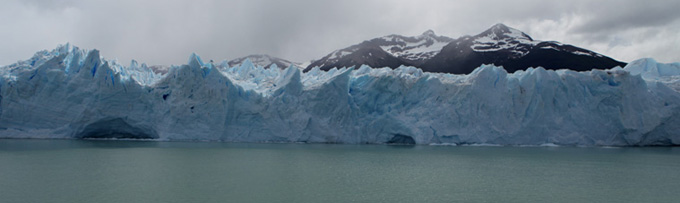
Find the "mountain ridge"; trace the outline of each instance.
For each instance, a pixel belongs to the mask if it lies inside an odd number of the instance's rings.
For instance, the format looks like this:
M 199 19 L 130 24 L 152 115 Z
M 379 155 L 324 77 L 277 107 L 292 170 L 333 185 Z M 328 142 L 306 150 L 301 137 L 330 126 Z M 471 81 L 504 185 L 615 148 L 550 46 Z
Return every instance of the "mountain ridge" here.
M 332 52 L 318 60 L 314 61 L 303 70 L 306 72 L 317 66 L 322 70 L 344 67 L 358 67 L 364 64 L 373 67 L 389 67 L 393 69 L 402 65 L 407 66 L 414 66 L 422 69 L 426 72 L 436 72 L 460 74 L 470 73 L 476 68 L 484 64 L 491 64 L 502 66 L 509 72 L 513 72 L 531 67 L 542 67 L 553 70 L 558 69 L 567 69 L 581 71 L 596 69 L 606 69 L 618 66 L 623 67 L 625 63 L 586 49 L 554 41 L 545 41 L 535 40 L 528 34 L 500 23 L 476 35 L 472 36 L 467 35 L 455 39 L 444 36 L 437 36 L 431 29 L 418 36 L 409 37 L 398 35 L 389 35 L 372 39 Z

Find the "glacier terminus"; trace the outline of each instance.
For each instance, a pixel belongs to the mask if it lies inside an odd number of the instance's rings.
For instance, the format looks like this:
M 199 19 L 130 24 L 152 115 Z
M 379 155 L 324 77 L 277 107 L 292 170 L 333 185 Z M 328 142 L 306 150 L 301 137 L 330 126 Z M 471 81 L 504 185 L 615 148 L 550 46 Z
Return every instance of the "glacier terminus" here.
M 624 67 L 589 71 L 549 70 L 539 67 L 509 73 L 502 67 L 483 65 L 466 75 L 424 72 L 416 67 L 372 68 L 367 66 L 322 70 L 315 68 L 304 73 L 293 65 L 283 69 L 275 67 L 264 68 L 249 61 L 230 67 L 203 62 L 199 56 L 191 55 L 187 64 L 171 67 L 162 74 L 134 61 L 128 66 L 102 57 L 97 50 L 84 50 L 66 43 L 51 51 L 40 51 L 30 59 L 0 68 L 0 138 L 48 138 L 71 139 L 90 138 L 176 140 L 199 140 L 233 142 L 292 142 L 315 143 L 402 143 L 468 145 L 538 145 L 619 146 L 680 145 L 680 63 L 663 64 L 648 58 L 631 62 Z

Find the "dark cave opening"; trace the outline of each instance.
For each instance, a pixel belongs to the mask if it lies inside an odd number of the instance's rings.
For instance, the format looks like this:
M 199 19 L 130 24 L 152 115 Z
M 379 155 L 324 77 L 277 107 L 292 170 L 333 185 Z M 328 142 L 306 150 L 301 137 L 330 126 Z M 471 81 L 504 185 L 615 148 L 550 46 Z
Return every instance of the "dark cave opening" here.
M 113 118 L 111 119 L 104 119 L 90 124 L 85 127 L 82 131 L 78 133 L 77 138 L 86 139 L 155 139 L 160 138 L 154 130 L 141 127 L 137 127 L 130 124 L 121 118 Z
M 387 144 L 404 145 L 415 145 L 416 143 L 414 139 L 411 136 L 399 134 L 394 134 L 394 135 L 390 140 L 386 142 Z

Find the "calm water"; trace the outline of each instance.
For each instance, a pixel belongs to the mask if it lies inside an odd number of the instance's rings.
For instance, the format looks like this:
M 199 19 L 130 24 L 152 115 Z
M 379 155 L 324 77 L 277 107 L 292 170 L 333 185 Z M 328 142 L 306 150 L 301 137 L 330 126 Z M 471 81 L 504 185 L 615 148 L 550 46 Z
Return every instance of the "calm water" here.
M 530 147 L 455 147 L 433 146 L 400 147 L 376 145 L 248 144 L 114 141 L 42 140 L 0 140 L 0 202 L 421 202 L 676 202 L 680 197 L 680 148 L 614 148 Z

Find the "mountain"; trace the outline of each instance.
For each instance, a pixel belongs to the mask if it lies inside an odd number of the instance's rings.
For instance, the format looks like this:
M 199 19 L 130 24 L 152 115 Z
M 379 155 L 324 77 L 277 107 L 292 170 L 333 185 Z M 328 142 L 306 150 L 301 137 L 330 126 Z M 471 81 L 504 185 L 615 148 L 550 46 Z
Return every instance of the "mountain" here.
M 484 64 L 492 64 L 503 67 L 509 72 L 513 72 L 531 67 L 543 67 L 547 69 L 568 69 L 580 71 L 595 69 L 606 69 L 618 66 L 624 67 L 626 63 L 620 62 L 589 50 L 553 41 L 541 41 L 535 40 L 525 33 L 502 24 L 496 24 L 487 30 L 475 36 L 465 36 L 454 40 L 443 36 L 437 36 L 430 30 L 417 37 L 405 37 L 397 35 L 392 35 L 374 39 L 336 51 L 309 65 L 304 71 L 308 71 L 317 66 L 322 70 L 326 70 L 336 67 L 347 67 L 365 64 L 375 67 L 386 67 L 395 68 L 402 65 L 419 67 L 427 72 L 436 72 L 462 74 L 470 73 L 476 68 Z
M 353 66 L 358 67 L 361 65 L 368 65 L 372 67 L 385 67 L 396 68 L 402 65 L 413 66 L 419 66 L 433 57 L 438 54 L 443 47 L 453 40 L 452 38 L 436 35 L 431 29 L 418 36 L 412 37 L 407 37 L 399 35 L 390 35 L 362 42 L 362 43 L 332 52 L 319 60 L 313 61 L 304 71 L 308 71 L 317 66 L 324 70 L 328 70 L 334 67 L 348 67 Z
M 187 64 L 170 67 L 166 74 L 157 74 L 150 67 L 133 62 L 128 66 L 107 60 L 96 50 L 89 51 L 66 45 L 51 51 L 38 52 L 30 59 L 0 68 L 0 138 L 86 139 L 91 138 L 117 139 L 190 140 L 236 142 L 354 143 L 385 143 L 467 145 L 475 144 L 515 145 L 623 146 L 680 146 L 680 64 L 660 64 L 650 58 L 632 62 L 624 68 L 584 71 L 557 71 L 535 68 L 510 73 L 495 65 L 484 65 L 465 75 L 429 73 L 413 67 L 399 67 L 393 70 L 362 66 L 356 70 L 343 68 L 326 72 L 315 69 L 305 74 L 295 67 L 281 70 L 256 67 L 249 63 L 221 70 L 211 63 L 204 63 L 197 54 L 191 56 Z
M 581 71 L 596 69 L 607 69 L 617 66 L 623 67 L 627 63 L 620 62 L 589 50 L 553 41 L 543 41 L 533 40 L 528 34 L 502 24 L 498 24 L 477 35 L 462 37 L 453 41 L 447 45 L 435 56 L 420 66 L 426 72 L 439 72 L 461 74 L 466 74 L 483 64 L 492 64 L 503 67 L 509 72 L 514 72 L 518 70 L 524 70 L 530 67 L 542 67 L 546 69 L 567 69 Z
M 246 59 L 250 60 L 253 65 L 263 67 L 266 69 L 271 67 L 271 65 L 276 64 L 277 68 L 284 69 L 291 65 L 300 68 L 301 64 L 296 63 L 283 59 L 267 55 L 250 55 L 243 57 L 238 58 L 225 62 L 229 67 L 238 66 L 245 62 Z M 222 64 L 225 65 L 224 61 Z

